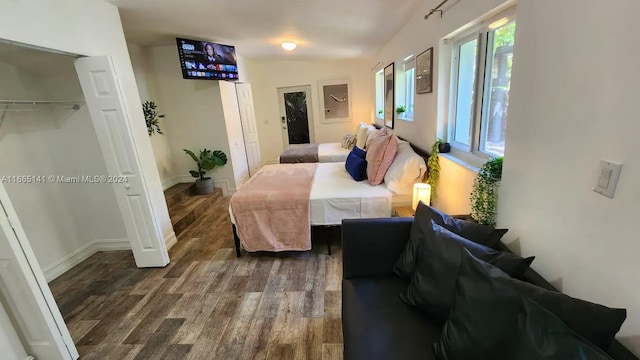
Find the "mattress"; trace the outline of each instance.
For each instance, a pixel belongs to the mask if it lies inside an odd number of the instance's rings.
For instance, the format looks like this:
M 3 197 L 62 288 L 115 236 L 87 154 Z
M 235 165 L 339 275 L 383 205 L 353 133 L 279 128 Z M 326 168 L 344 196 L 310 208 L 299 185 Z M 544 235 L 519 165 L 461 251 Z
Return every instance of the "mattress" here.
M 319 143 L 318 146 L 318 161 L 321 163 L 336 163 L 345 162 L 350 150 L 342 148 L 341 143 Z
M 317 168 L 311 190 L 311 225 L 339 225 L 343 219 L 391 217 L 392 209 L 392 192 L 383 185 L 371 186 L 367 181 L 355 182 L 346 171 L 344 163 L 320 163 Z
M 355 182 L 345 170 L 345 163 L 319 163 L 316 169 L 310 195 L 310 209 L 311 225 L 340 225 L 343 219 L 371 218 L 390 217 L 392 212 L 392 199 L 393 193 L 383 185 L 371 186 L 367 181 Z M 230 207 L 229 212 L 232 223 L 235 223 Z

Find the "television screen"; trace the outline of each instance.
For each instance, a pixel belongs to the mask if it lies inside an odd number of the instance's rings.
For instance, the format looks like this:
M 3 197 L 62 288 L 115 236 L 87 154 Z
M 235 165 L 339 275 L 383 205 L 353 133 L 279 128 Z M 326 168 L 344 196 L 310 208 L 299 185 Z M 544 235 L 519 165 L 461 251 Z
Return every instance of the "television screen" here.
M 230 80 L 238 80 L 237 62 L 235 51 L 235 47 L 231 46 L 201 41 L 176 38 L 183 77 L 185 79 Z

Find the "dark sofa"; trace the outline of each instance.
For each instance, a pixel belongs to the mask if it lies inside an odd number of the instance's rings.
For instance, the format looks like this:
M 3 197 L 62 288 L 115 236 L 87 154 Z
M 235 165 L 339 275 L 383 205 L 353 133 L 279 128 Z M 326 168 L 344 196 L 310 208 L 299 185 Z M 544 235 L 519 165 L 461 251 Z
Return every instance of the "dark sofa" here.
M 392 271 L 392 266 L 404 248 L 409 236 L 413 218 L 372 219 L 344 220 L 342 226 L 343 266 L 342 299 L 342 317 L 344 341 L 344 360 L 362 359 L 371 360 L 401 359 L 405 360 L 418 359 L 435 359 L 432 346 L 439 338 L 443 324 L 429 318 L 422 312 L 403 303 L 398 296 L 400 292 L 405 291 L 409 282 L 395 275 Z M 616 341 L 609 350 L 609 354 L 616 360 L 639 359 Z M 530 268 L 524 280 L 548 289 L 554 289 L 551 285 Z

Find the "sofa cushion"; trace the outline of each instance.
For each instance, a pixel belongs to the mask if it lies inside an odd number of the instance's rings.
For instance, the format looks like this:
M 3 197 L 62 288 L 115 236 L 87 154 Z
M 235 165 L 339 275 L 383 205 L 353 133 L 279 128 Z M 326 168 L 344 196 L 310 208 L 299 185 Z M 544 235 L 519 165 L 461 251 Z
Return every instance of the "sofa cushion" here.
M 452 232 L 437 224 L 432 220 L 432 234 L 426 236 L 416 269 L 406 293 L 401 295 L 402 300 L 409 304 L 419 308 L 443 322 L 447 319 L 456 295 L 456 278 L 462 259 L 462 253 L 467 250 L 480 259 L 491 263 L 512 276 L 521 276 L 528 269 L 533 258 L 524 259 L 511 253 L 501 252 L 468 240 Z
M 404 304 L 398 297 L 398 293 L 406 289 L 409 281 L 395 276 L 386 277 L 368 277 L 343 280 L 342 293 L 343 298 L 342 309 L 342 316 L 344 340 L 344 359 L 380 360 L 397 359 L 409 360 L 416 359 L 430 360 L 435 358 L 433 351 L 432 344 L 439 339 L 442 325 L 432 321 L 419 311 Z
M 498 250 L 501 238 L 509 230 L 505 229 L 496 229 L 471 222 L 454 218 L 432 207 L 420 202 L 417 208 L 414 220 L 414 225 L 412 226 L 410 239 L 403 252 L 394 265 L 394 272 L 402 277 L 409 278 L 413 275 L 421 247 L 427 235 L 431 233 L 431 221 L 433 220 L 439 225 L 450 231 L 476 243 L 484 245 L 492 248 Z
M 453 360 L 458 359 L 489 358 L 503 353 L 505 341 L 516 332 L 518 316 L 521 306 L 521 297 L 526 296 L 541 305 L 559 318 L 574 331 L 603 350 L 607 350 L 626 317 L 626 311 L 622 309 L 612 309 L 604 306 L 573 298 L 563 294 L 545 289 L 510 277 L 498 268 L 476 258 L 467 252 L 463 252 L 460 269 L 457 278 L 457 289 L 454 308 L 444 327 L 442 338 L 436 345 L 435 349 L 440 358 Z
M 552 313 L 535 302 L 523 296 L 522 307 L 518 322 L 518 331 L 511 343 L 511 349 L 508 359 L 513 360 L 561 360 L 572 359 L 595 360 L 613 360 L 609 355 L 577 334 Z

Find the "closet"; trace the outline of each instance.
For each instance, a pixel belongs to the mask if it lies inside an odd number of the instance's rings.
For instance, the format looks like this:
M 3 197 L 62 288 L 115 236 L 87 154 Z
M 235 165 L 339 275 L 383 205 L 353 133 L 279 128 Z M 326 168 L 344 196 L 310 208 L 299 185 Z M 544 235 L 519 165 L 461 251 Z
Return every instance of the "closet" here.
M 165 266 L 169 261 L 165 244 L 159 233 L 150 207 L 149 192 L 142 176 L 129 119 L 112 61 L 109 57 L 80 57 L 0 40 L 0 305 L 6 311 L 9 321 L 2 320 L 3 332 L 11 323 L 28 354 L 37 358 L 66 359 L 77 358 L 77 353 L 56 302 L 47 284 L 98 251 L 119 250 L 133 251 L 136 263 L 130 266 Z

